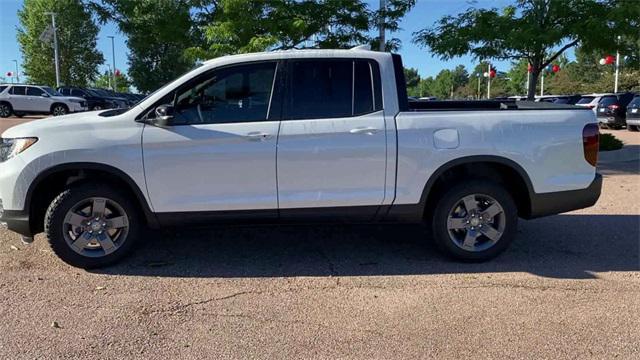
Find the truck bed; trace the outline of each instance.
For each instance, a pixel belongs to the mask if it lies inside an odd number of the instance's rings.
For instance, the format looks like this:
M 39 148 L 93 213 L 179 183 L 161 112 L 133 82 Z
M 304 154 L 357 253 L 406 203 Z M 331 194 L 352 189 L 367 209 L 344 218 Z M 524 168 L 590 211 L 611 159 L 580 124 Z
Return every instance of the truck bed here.
M 544 102 L 505 100 L 485 100 L 463 101 L 452 100 L 450 101 L 445 100 L 443 101 L 407 101 L 407 107 L 408 111 L 476 111 L 489 110 L 493 111 L 498 110 L 591 110 L 585 107 L 563 104 L 556 104 Z

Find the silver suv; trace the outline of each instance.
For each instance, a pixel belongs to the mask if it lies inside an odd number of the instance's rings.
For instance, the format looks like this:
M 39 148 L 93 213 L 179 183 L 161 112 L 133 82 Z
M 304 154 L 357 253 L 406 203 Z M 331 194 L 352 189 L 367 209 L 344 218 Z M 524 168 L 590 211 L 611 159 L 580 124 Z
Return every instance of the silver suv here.
M 28 114 L 51 114 L 55 116 L 64 115 L 68 113 L 86 111 L 87 109 L 87 103 L 85 99 L 74 97 L 65 97 L 50 87 L 46 86 L 27 85 L 17 84 L 0 85 L 0 117 L 8 117 L 12 114 L 19 117 Z

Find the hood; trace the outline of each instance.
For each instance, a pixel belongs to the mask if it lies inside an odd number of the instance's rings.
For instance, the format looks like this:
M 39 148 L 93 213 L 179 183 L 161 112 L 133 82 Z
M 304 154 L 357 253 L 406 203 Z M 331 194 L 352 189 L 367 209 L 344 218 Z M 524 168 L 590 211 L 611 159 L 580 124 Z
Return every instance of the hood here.
M 12 127 L 2 133 L 1 137 L 6 138 L 33 137 L 37 137 L 50 136 L 56 134 L 71 134 L 75 131 L 82 129 L 105 127 L 113 125 L 113 123 L 125 121 L 121 116 L 105 117 L 98 115 L 109 110 L 99 110 L 97 111 L 83 112 L 70 114 L 62 116 L 44 118 Z

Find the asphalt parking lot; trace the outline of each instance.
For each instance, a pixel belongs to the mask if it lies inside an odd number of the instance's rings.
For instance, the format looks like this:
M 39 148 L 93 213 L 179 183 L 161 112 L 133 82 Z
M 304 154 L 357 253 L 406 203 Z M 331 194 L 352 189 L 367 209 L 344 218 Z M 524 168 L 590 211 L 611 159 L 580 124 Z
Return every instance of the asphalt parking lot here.
M 149 233 L 142 248 L 121 264 L 101 270 L 85 271 L 67 266 L 57 259 L 40 235 L 32 245 L 23 245 L 16 235 L 0 229 L 0 359 L 69 358 L 97 359 L 120 358 L 377 358 L 638 358 L 640 343 L 640 160 L 617 161 L 613 155 L 599 169 L 605 176 L 603 195 L 593 208 L 520 223 L 519 236 L 510 249 L 493 261 L 481 264 L 455 263 L 439 255 L 431 245 L 423 245 L 424 228 L 404 226 L 317 226 L 196 229 Z M 640 133 L 612 131 L 626 143 L 628 150 L 640 152 Z M 11 122 L 0 119 L 0 131 Z

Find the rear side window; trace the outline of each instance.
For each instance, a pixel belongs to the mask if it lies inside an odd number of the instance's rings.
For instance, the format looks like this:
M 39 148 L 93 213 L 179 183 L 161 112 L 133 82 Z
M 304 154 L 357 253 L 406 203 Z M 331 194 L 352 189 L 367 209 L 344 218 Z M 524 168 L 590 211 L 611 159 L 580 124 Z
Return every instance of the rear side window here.
M 10 89 L 10 93 L 14 95 L 25 95 L 25 91 L 26 87 L 24 86 L 14 86 Z
M 554 103 L 559 104 L 568 104 L 570 99 L 568 98 L 559 98 L 555 100 Z
M 584 96 L 575 104 L 588 104 L 592 102 L 595 98 L 596 97 L 588 96 Z
M 0 86 L 0 93 L 2 93 L 7 87 L 8 86 Z
M 348 117 L 361 115 L 382 109 L 382 97 L 380 87 L 379 69 L 374 62 L 366 60 L 342 59 L 322 59 L 320 60 L 295 60 L 290 62 L 287 80 L 287 93 L 285 101 L 284 119 L 315 119 Z
M 610 105 L 617 104 L 618 102 L 618 101 L 617 97 L 613 96 L 606 96 L 601 99 L 599 103 L 599 106 L 606 107 Z

